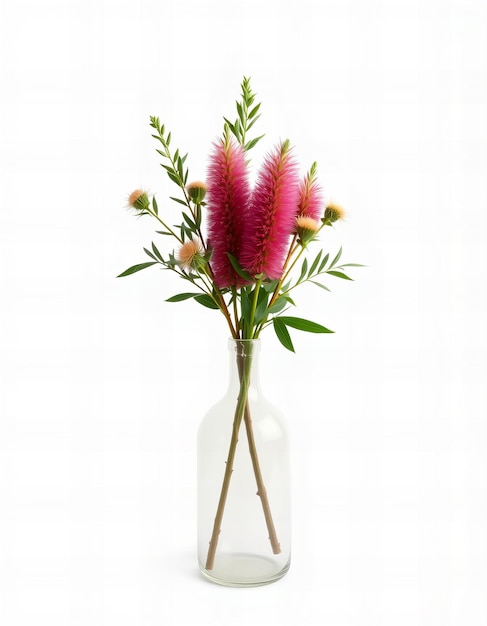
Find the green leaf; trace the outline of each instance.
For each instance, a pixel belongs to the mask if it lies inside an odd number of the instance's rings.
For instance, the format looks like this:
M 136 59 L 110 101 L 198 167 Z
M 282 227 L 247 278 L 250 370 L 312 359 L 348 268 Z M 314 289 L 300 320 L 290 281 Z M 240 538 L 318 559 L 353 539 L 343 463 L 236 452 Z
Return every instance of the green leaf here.
M 233 134 L 236 135 L 235 128 L 233 124 L 226 118 L 224 116 L 224 120 L 225 122 L 228 126 Z
M 267 313 L 272 314 L 278 313 L 283 310 L 286 306 L 288 302 L 286 298 L 284 297 L 279 297 L 269 309 Z
M 277 286 L 279 282 L 277 279 L 268 282 L 264 282 L 263 284 L 263 288 L 270 293 L 270 292 L 274 292 L 274 291 Z
M 201 294 L 195 293 L 190 293 L 186 292 L 188 293 L 183 293 L 177 294 L 167 299 L 166 302 L 178 302 L 186 300 L 194 297 L 199 295 Z
M 148 249 L 144 247 L 143 249 L 146 254 L 155 261 L 157 262 L 158 260 Z
M 295 352 L 293 344 L 289 333 L 287 329 L 285 324 L 282 322 L 282 318 L 277 317 L 273 319 L 273 326 L 276 334 L 279 340 L 284 347 L 293 352 Z
M 347 263 L 339 266 L 340 268 L 349 267 L 366 267 L 365 265 L 356 263 Z
M 304 331 L 308 332 L 317 333 L 331 333 L 334 332 L 319 324 L 305 319 L 294 317 L 280 316 L 282 317 L 277 318 L 284 324 L 293 328 Z
M 212 297 L 206 294 L 200 294 L 202 295 L 198 295 L 194 296 L 195 301 L 208 308 L 213 309 L 219 309 L 219 307 L 215 302 Z
M 142 270 L 153 265 L 157 263 L 157 261 L 153 261 L 151 262 L 147 262 L 135 265 L 130 267 L 119 275 L 116 277 L 122 277 L 127 276 Z
M 318 254 L 312 264 L 308 274 L 308 278 L 311 276 L 316 269 L 321 258 L 322 252 L 324 251 L 320 250 Z
M 311 280 L 310 282 L 315 285 L 321 287 L 321 288 L 330 292 L 331 290 L 326 286 L 318 282 Z
M 154 195 L 152 199 L 153 210 L 156 216 L 157 214 L 158 216 L 158 206 Z
M 245 270 L 241 267 L 238 261 L 234 256 L 229 253 L 227 253 L 227 255 L 233 268 L 238 275 L 245 280 L 249 282 L 254 282 L 254 280 L 252 276 Z
M 183 211 L 182 215 L 184 219 L 190 228 L 192 232 L 196 230 L 196 226 L 192 219 L 185 213 Z
M 336 277 L 342 278 L 343 279 L 352 281 L 353 279 L 348 276 L 344 273 L 339 271 L 333 270 L 328 270 L 327 273 Z
M 160 261 L 163 261 L 163 257 L 162 256 L 153 242 L 152 243 L 152 250 L 153 252 Z
M 252 109 L 248 115 L 248 119 L 252 119 L 257 113 L 259 111 L 261 104 L 262 103 L 259 103 Z
M 328 261 L 329 257 L 329 253 L 327 253 L 321 262 L 317 273 L 321 273 L 326 265 Z
M 269 295 L 267 291 L 263 288 L 261 288 L 258 295 L 258 302 L 255 313 L 255 317 L 254 322 L 257 324 L 261 322 L 265 318 L 267 311 L 267 307 Z
M 265 135 L 261 135 L 261 136 L 255 138 L 251 140 L 244 145 L 244 150 L 247 151 L 253 148 Z
M 180 181 L 178 177 L 171 171 L 167 171 L 167 174 L 168 176 L 171 180 L 173 182 L 180 186 Z
M 262 116 L 258 115 L 247 125 L 247 130 L 248 132 L 259 119 Z
M 337 254 L 331 264 L 330 267 L 334 267 L 340 258 L 342 253 L 342 248 L 341 246 Z
M 240 103 L 236 101 L 236 105 L 239 118 L 242 125 L 243 128 L 245 124 L 245 118 L 243 109 Z
M 298 285 L 303 279 L 306 274 L 308 267 L 308 263 L 306 258 L 305 258 L 302 264 L 301 273 L 299 278 L 297 282 Z
M 170 197 L 170 199 L 178 203 L 183 205 L 183 206 L 187 207 L 187 203 L 183 200 L 175 197 Z

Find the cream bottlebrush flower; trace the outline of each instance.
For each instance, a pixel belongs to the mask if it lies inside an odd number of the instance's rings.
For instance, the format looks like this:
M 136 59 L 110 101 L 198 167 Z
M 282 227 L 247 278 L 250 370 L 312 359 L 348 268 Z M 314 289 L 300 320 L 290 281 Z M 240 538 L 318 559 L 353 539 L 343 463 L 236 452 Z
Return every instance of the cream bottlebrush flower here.
M 339 205 L 334 203 L 329 203 L 325 210 L 324 217 L 324 221 L 329 223 L 333 223 L 344 218 L 345 216 L 345 212 L 343 208 Z
M 186 189 L 191 200 L 196 204 L 200 204 L 204 199 L 206 194 L 207 188 L 206 184 L 200 181 L 196 181 L 187 185 Z
M 177 255 L 178 263 L 185 269 L 198 269 L 198 268 L 203 260 L 203 248 L 201 244 L 198 240 L 187 240 L 180 248 Z
M 299 237 L 300 241 L 304 244 L 306 244 L 314 238 L 316 234 L 320 227 L 319 222 L 311 217 L 300 216 L 296 218 L 296 231 Z
M 128 200 L 128 204 L 134 208 L 138 210 L 146 210 L 149 206 L 149 199 L 147 194 L 144 190 L 138 189 L 130 193 Z

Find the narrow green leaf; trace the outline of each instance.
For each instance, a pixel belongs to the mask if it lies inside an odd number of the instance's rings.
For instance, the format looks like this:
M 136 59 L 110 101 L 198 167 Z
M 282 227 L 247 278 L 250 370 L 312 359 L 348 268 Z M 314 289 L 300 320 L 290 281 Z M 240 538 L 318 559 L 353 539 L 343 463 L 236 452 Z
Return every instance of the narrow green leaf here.
M 200 294 L 202 295 L 198 295 L 194 296 L 194 300 L 206 307 L 212 309 L 219 309 L 219 307 L 215 302 L 212 297 L 206 294 Z
M 143 249 L 146 254 L 155 261 L 157 262 L 158 260 L 148 249 L 144 247 Z
M 321 273 L 326 265 L 328 261 L 329 257 L 329 253 L 327 253 L 321 262 L 317 273 Z
M 175 183 L 179 186 L 181 186 L 181 184 L 179 178 L 174 174 L 170 171 L 167 171 L 168 177 Z
M 310 282 L 320 287 L 325 290 L 330 292 L 331 290 L 326 286 L 318 282 L 311 280 Z
M 349 277 L 349 276 L 342 272 L 334 270 L 328 270 L 327 273 L 336 277 L 342 278 L 343 279 L 352 281 L 353 279 Z
M 258 301 L 255 314 L 255 323 L 257 324 L 261 322 L 265 318 L 267 311 L 267 306 L 268 302 L 269 294 L 265 289 L 261 287 L 258 297 Z
M 155 196 L 153 196 L 152 201 L 153 210 L 156 215 L 158 215 L 158 207 L 157 202 Z
M 349 267 L 366 267 L 365 265 L 356 263 L 347 263 L 339 266 L 340 268 Z
M 171 138 L 171 132 L 169 132 L 167 136 L 166 141 L 167 146 L 171 145 L 170 144 Z
M 261 104 L 262 103 L 259 103 L 250 111 L 248 115 L 248 119 L 251 119 L 256 115 L 260 108 Z
M 308 274 L 308 278 L 311 276 L 316 269 L 320 261 L 321 257 L 323 251 L 321 249 L 318 254 L 312 264 Z
M 237 274 L 245 280 L 250 282 L 254 282 L 254 280 L 252 276 L 245 270 L 241 267 L 238 261 L 234 256 L 229 253 L 227 253 L 227 255 L 233 268 Z
M 166 302 L 178 302 L 186 300 L 194 297 L 199 295 L 201 295 L 197 293 L 193 293 L 185 292 L 187 293 L 183 293 L 177 294 L 167 299 Z
M 186 207 L 187 207 L 187 203 L 183 200 L 175 197 L 170 197 L 170 199 Z
M 152 250 L 153 252 L 160 261 L 163 261 L 163 258 L 159 251 L 155 245 L 153 241 L 152 244 Z
M 224 119 L 225 123 L 226 123 L 233 134 L 236 135 L 235 127 L 234 126 L 228 119 L 224 117 Z
M 278 319 L 285 325 L 300 330 L 308 332 L 317 333 L 331 333 L 334 332 L 319 324 L 302 318 L 294 317 L 280 316 Z
M 342 253 L 342 248 L 341 246 L 337 254 L 330 265 L 330 267 L 334 267 L 340 258 Z
M 165 235 L 169 236 L 173 236 L 173 233 L 171 233 L 167 231 L 156 231 L 157 234 Z
M 297 282 L 297 284 L 301 282 L 306 274 L 308 267 L 308 263 L 306 257 L 303 261 L 302 265 L 301 272 L 300 276 Z
M 142 270 L 153 265 L 157 263 L 156 261 L 150 261 L 152 262 L 147 262 L 139 264 L 132 266 L 123 272 L 119 275 L 116 277 L 122 277 L 127 276 Z
M 261 135 L 261 136 L 255 138 L 246 143 L 243 149 L 247 151 L 253 148 L 265 135 Z
M 184 219 L 192 231 L 194 231 L 196 230 L 196 226 L 192 219 L 184 212 L 182 212 L 182 215 Z
M 290 335 L 287 329 L 285 324 L 282 322 L 281 318 L 278 317 L 273 319 L 273 326 L 276 334 L 279 340 L 284 347 L 293 352 L 295 351 Z
M 247 131 L 249 131 L 259 119 L 262 116 L 258 115 L 247 125 Z
M 238 115 L 240 119 L 240 121 L 243 128 L 245 125 L 245 118 L 243 109 L 240 103 L 238 102 L 236 102 L 236 104 Z

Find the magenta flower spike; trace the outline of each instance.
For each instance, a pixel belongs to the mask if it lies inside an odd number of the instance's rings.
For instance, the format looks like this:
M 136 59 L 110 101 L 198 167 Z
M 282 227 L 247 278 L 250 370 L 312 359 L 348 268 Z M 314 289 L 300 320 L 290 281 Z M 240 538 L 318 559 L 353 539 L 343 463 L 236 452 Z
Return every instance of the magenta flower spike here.
M 289 243 L 289 238 L 295 227 L 295 218 L 297 213 L 298 191 L 298 181 L 295 161 L 292 157 L 289 141 L 285 140 L 274 152 L 268 155 L 258 175 L 256 185 L 252 193 L 249 212 L 245 223 L 240 263 L 252 275 L 264 274 L 267 278 L 276 279 L 281 277 L 285 257 Z
M 208 208 L 208 242 L 213 251 L 211 265 L 216 283 L 219 288 L 242 285 L 242 279 L 235 271 L 232 266 L 227 253 L 238 259 L 240 255 L 245 215 L 247 211 L 250 197 L 250 190 L 243 148 L 230 138 L 215 143 L 209 166 L 207 198 Z
M 298 212 L 297 217 L 309 217 L 316 221 L 320 220 L 323 214 L 324 202 L 322 189 L 315 177 L 315 171 L 316 165 L 315 163 L 311 169 L 302 181 L 299 188 L 298 207 Z

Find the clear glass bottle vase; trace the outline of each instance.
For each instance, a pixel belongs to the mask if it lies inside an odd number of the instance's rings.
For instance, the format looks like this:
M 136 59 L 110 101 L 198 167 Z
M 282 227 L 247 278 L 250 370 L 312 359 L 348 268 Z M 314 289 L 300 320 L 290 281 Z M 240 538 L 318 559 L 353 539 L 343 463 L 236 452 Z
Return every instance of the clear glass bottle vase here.
M 230 359 L 230 379 L 228 389 L 222 400 L 210 409 L 203 419 L 198 432 L 198 554 L 200 570 L 209 579 L 217 583 L 230 586 L 255 586 L 270 583 L 282 577 L 289 570 L 291 545 L 289 437 L 283 416 L 280 411 L 265 399 L 260 388 L 258 367 L 260 340 L 231 340 L 229 341 Z

